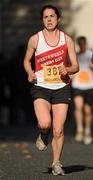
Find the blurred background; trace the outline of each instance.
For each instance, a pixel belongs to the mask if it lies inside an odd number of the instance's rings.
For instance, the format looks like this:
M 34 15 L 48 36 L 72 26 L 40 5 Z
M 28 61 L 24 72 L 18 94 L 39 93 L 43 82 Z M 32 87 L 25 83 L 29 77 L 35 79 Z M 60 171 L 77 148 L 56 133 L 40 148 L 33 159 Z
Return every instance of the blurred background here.
M 30 93 L 31 89 L 31 84 L 27 80 L 27 76 L 24 70 L 23 65 L 23 60 L 25 53 L 27 45 L 28 40 L 30 36 L 40 30 L 41 30 L 42 26 L 40 19 L 40 11 L 43 5 L 50 4 L 54 5 L 59 8 L 62 13 L 62 20 L 60 25 L 60 29 L 66 32 L 71 35 L 74 40 L 76 40 L 77 36 L 82 35 L 87 37 L 90 49 L 93 49 L 93 38 L 92 40 L 93 32 L 93 0 L 45 0 L 6 0 L 1 0 L 0 3 L 0 128 L 9 126 L 17 126 L 21 125 L 22 126 L 32 124 L 37 122 L 35 116 Z

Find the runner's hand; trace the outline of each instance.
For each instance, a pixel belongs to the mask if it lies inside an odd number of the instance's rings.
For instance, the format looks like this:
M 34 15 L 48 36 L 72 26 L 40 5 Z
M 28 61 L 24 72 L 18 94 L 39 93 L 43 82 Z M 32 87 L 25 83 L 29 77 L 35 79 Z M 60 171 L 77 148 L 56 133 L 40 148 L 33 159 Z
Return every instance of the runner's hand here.
M 63 76 L 67 75 L 67 71 L 66 67 L 62 64 L 60 68 L 60 74 Z
M 34 82 L 32 81 L 36 80 L 36 75 L 33 70 L 28 76 L 28 81 L 30 82 Z

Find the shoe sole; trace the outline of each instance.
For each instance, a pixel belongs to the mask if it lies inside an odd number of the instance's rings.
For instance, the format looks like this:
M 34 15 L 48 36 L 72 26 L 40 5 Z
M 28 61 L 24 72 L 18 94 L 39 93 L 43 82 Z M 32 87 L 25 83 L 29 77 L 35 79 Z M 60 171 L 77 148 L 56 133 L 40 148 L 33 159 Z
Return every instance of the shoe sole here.
M 56 176 L 59 175 L 60 175 L 64 176 L 65 174 L 66 173 L 62 173 L 58 172 L 57 174 L 54 170 L 52 170 L 52 174 Z
M 39 151 L 45 151 L 47 148 L 48 147 L 40 148 L 36 146 Z

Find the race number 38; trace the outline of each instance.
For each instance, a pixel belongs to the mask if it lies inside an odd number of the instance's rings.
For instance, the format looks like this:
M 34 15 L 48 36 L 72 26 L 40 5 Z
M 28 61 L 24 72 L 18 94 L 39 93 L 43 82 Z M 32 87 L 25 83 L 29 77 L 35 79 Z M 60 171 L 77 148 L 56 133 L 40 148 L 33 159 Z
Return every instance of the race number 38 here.
M 62 82 L 60 74 L 60 71 L 61 65 L 54 65 L 52 66 L 44 66 L 44 82 L 49 83 L 55 83 Z

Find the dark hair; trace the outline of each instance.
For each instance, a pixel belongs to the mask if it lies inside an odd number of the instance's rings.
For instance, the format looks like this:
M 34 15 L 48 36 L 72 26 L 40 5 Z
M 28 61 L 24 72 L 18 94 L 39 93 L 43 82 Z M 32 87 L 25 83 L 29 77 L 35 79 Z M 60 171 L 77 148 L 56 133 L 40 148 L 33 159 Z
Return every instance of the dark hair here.
M 77 43 L 79 43 L 82 39 L 86 45 L 87 40 L 85 36 L 79 36 L 77 39 Z
M 53 9 L 54 10 L 56 14 L 58 19 L 61 17 L 61 16 L 58 9 L 54 6 L 52 5 L 47 5 L 43 6 L 43 7 L 40 13 L 41 19 L 43 19 L 43 13 L 45 9 Z

